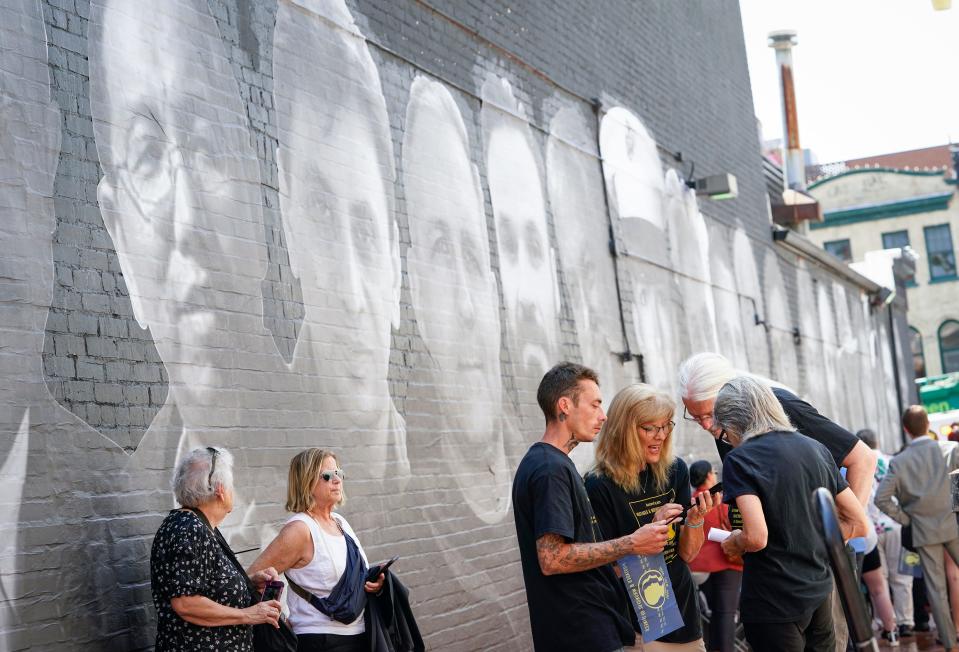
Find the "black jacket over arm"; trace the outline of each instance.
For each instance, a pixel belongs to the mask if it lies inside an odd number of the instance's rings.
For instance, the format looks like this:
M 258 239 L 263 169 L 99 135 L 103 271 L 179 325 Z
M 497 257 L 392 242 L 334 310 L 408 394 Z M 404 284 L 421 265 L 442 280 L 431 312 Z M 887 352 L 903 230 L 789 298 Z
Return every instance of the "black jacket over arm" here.
M 410 607 L 408 590 L 391 571 L 386 570 L 383 588 L 379 595 L 370 594 L 365 610 L 365 621 L 371 652 L 425 652 L 425 646 Z

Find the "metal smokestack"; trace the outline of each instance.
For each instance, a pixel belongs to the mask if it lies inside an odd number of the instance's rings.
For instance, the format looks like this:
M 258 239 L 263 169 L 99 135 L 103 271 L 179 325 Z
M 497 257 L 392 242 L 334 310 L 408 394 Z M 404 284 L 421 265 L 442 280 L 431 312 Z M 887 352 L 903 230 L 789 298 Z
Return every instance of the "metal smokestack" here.
M 796 30 L 782 30 L 768 33 L 768 46 L 776 50 L 776 60 L 779 69 L 783 116 L 784 165 L 785 169 L 784 179 L 785 189 L 805 190 L 805 163 L 802 149 L 800 144 L 792 59 L 792 47 L 798 43 Z

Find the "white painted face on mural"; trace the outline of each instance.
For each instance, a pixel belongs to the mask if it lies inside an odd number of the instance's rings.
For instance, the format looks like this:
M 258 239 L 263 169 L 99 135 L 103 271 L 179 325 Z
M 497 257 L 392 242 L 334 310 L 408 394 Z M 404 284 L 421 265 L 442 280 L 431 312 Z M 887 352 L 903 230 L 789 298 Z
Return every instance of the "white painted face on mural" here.
M 277 102 L 279 137 L 280 195 L 291 265 L 301 280 L 309 334 L 299 342 L 294 358 L 294 366 L 311 357 L 323 361 L 323 375 L 335 381 L 323 393 L 363 409 L 351 411 L 351 419 L 382 419 L 390 400 L 387 384 L 391 329 L 399 320 L 399 261 L 397 228 L 392 214 L 394 170 L 388 116 L 375 65 L 345 6 L 338 2 L 325 8 L 336 15 L 324 18 L 284 1 L 278 6 L 274 59 L 274 90 Z
M 675 170 L 671 169 L 666 172 L 664 180 L 664 212 L 669 236 L 671 267 L 678 273 L 677 280 L 682 298 L 681 309 L 690 351 L 712 351 L 717 349 L 716 320 L 709 265 L 709 250 L 708 235 L 705 220 L 700 212 L 694 193 L 687 187 Z
M 753 244 L 750 239 L 743 230 L 736 230 L 733 235 L 733 264 L 739 298 L 741 321 L 744 331 L 744 339 L 747 347 L 748 369 L 754 373 L 770 376 L 771 370 L 768 347 L 765 340 L 765 331 L 761 325 L 757 325 L 755 318 L 757 314 L 762 320 L 762 295 Z
M 258 165 L 251 143 L 244 108 L 215 23 L 201 0 L 178 0 L 164 4 L 165 12 L 143 12 L 122 1 L 93 2 L 90 34 L 91 101 L 98 152 L 104 175 L 98 189 L 101 212 L 116 248 L 138 322 L 149 329 L 171 379 L 171 389 L 180 407 L 211 407 L 211 392 L 227 382 L 218 376 L 235 366 L 236 353 L 248 348 L 243 335 L 253 331 L 263 307 L 259 283 L 265 274 L 266 254 L 263 239 Z
M 772 360 L 772 375 L 777 381 L 792 387 L 800 387 L 800 381 L 796 347 L 792 331 L 797 322 L 792 319 L 784 291 L 785 285 L 778 256 L 772 251 L 766 251 L 764 263 L 764 290 L 765 318 L 770 329 L 769 334 L 775 354 Z
M 665 230 L 663 207 L 664 182 L 662 168 L 655 141 L 637 116 L 625 108 L 615 106 L 603 116 L 601 128 L 601 146 L 609 188 L 621 219 L 639 219 L 660 230 Z
M 489 239 L 478 176 L 469 159 L 469 146 L 464 123 L 453 99 L 444 86 L 421 77 L 415 80 L 411 92 L 403 150 L 404 180 L 409 218 L 411 245 L 406 258 L 418 327 L 437 372 L 437 392 L 462 400 L 470 396 L 478 421 L 488 421 L 499 413 L 501 383 L 499 367 L 500 347 L 499 304 L 489 258 Z M 490 427 L 480 427 L 478 432 L 490 433 Z
M 488 136 L 487 169 L 493 211 L 496 227 L 499 259 L 511 348 L 518 355 L 523 377 L 537 380 L 554 364 L 558 349 L 558 302 L 554 253 L 548 238 L 544 196 L 538 166 L 528 139 L 527 126 L 518 120 L 503 114 Z
M 429 354 L 431 375 L 424 390 L 441 410 L 440 456 L 451 471 L 473 512 L 490 523 L 502 517 L 508 505 L 508 478 L 502 432 L 499 301 L 490 264 L 488 232 L 477 170 L 470 162 L 467 130 L 453 98 L 443 85 L 419 76 L 412 85 L 403 148 L 403 178 L 408 210 L 411 245 L 406 256 L 417 326 Z M 409 417 L 410 428 L 425 427 L 413 417 Z M 435 440 L 438 433 L 431 433 L 428 438 Z
M 4 376 L 0 381 L 0 393 L 24 391 L 23 381 L 28 378 L 36 383 L 41 379 L 41 353 L 48 310 L 52 300 L 53 272 L 52 239 L 55 223 L 52 195 L 60 141 L 60 113 L 51 100 L 43 19 L 37 0 L 0 0 L 0 82 L 0 213 L 3 217 L 0 229 L 0 297 L 0 329 L 3 333 L 3 349 L 6 354 L 23 354 L 23 358 L 8 356 L 3 366 Z
M 43 399 L 50 401 L 43 378 L 41 357 L 46 319 L 52 298 L 53 272 L 52 241 L 55 219 L 52 196 L 60 139 L 59 112 L 50 100 L 49 72 L 43 20 L 38 0 L 0 0 L 0 115 L 0 252 L 0 328 L 3 352 L 0 376 L 0 484 L 3 496 L 0 507 L 0 601 L 0 648 L 7 649 L 7 636 L 22 620 L 13 600 L 26 589 L 19 547 L 22 543 L 18 531 L 31 447 L 41 451 L 44 444 L 29 441 Z M 37 469 L 31 479 L 40 477 Z
M 551 208 L 555 221 L 559 255 L 566 277 L 577 334 L 583 361 L 598 372 L 605 393 L 612 396 L 623 382 L 624 374 L 623 365 L 613 353 L 624 349 L 619 315 L 615 273 L 609 247 L 609 225 L 604 203 L 600 168 L 596 159 L 568 142 L 577 132 L 589 133 L 589 127 L 573 109 L 562 109 L 550 122 L 550 136 L 547 146 L 547 178 Z

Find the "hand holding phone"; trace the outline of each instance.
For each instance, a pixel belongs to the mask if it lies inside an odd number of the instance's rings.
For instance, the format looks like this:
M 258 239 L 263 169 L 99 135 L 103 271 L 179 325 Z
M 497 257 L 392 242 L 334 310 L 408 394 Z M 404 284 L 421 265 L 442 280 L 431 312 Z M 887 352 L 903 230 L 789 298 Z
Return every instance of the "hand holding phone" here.
M 281 594 L 285 585 L 283 582 L 276 580 L 271 580 L 266 583 L 262 596 L 261 601 L 262 602 L 273 600 L 279 600 Z
M 687 517 L 688 513 L 689 507 L 685 507 L 681 513 L 666 521 L 666 524 L 670 524 L 674 522 L 679 520 L 683 520 Z M 715 495 L 723 491 L 723 486 L 722 482 L 719 482 L 714 485 L 708 490 L 711 495 Z
M 386 571 L 393 563 L 399 559 L 399 556 L 395 556 L 387 561 L 376 564 L 370 567 L 366 579 L 369 582 L 376 582 L 380 574 Z

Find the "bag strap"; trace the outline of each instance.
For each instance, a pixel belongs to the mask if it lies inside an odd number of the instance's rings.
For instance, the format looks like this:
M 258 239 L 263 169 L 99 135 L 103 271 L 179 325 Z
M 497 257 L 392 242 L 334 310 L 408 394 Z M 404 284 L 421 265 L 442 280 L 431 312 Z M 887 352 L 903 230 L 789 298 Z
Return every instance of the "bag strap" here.
M 291 590 L 301 598 L 307 602 L 317 610 L 329 617 L 326 609 L 322 605 L 321 599 L 308 591 L 295 582 L 287 573 L 283 574 L 288 583 Z M 337 517 L 333 517 L 333 519 L 344 538 L 347 546 L 349 556 L 349 548 L 351 543 L 355 546 L 357 545 L 345 530 Z M 362 561 L 362 557 L 358 558 Z
M 308 602 L 316 608 L 319 609 L 313 601 L 318 599 L 311 593 L 307 591 L 286 574 L 283 574 L 291 590 L 304 600 Z

